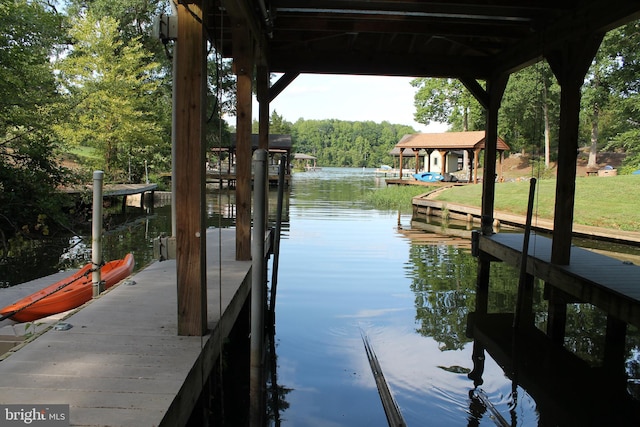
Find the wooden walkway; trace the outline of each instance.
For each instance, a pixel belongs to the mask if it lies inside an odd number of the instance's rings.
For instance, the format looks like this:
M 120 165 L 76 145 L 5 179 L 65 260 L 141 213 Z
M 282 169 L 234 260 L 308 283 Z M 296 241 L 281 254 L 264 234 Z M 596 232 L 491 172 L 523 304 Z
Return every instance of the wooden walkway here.
M 75 311 L 62 321 L 73 326 L 68 331 L 50 328 L 34 339 L 17 348 L 0 363 L 0 401 L 4 404 L 70 404 L 70 426 L 180 426 L 186 423 L 219 353 L 222 339 L 227 336 L 248 296 L 251 286 L 251 261 L 235 261 L 235 229 L 217 229 L 207 231 L 207 303 L 209 334 L 203 337 L 177 336 L 177 301 L 175 260 L 154 263 Z
M 147 192 L 154 192 L 157 188 L 157 184 L 105 184 L 103 190 L 103 197 L 118 196 L 124 196 L 136 194 L 143 194 Z M 63 191 L 69 194 L 78 194 L 92 190 L 92 185 L 88 185 L 80 188 L 72 188 L 64 189 Z
M 533 276 L 548 282 L 582 302 L 589 303 L 600 308 L 624 322 L 640 328 L 640 266 L 625 262 L 573 246 L 569 265 L 556 265 L 550 263 L 552 240 L 532 233 L 528 251 L 527 272 Z M 479 236 L 479 250 L 518 268 L 522 257 L 523 241 L 523 234 L 498 233 L 491 236 Z
M 445 210 L 450 218 L 473 220 L 479 223 L 481 215 L 481 209 L 477 207 L 428 199 L 423 197 L 415 197 L 413 200 L 414 213 L 429 215 L 441 215 Z M 621 231 L 577 224 L 573 224 L 573 235 L 577 237 L 594 238 L 609 241 L 640 246 L 640 233 L 636 232 Z M 524 216 L 495 211 L 493 218 L 502 224 L 524 227 L 526 220 Z M 538 218 L 534 218 L 532 224 L 532 230 L 547 232 L 552 232 L 554 224 L 552 220 L 547 220 Z

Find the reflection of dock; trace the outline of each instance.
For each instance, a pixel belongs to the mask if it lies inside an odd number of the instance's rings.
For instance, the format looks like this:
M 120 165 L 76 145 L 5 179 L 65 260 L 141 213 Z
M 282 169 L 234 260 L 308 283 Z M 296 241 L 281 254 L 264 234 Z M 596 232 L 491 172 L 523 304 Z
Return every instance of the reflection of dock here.
M 469 318 L 468 335 L 474 339 L 474 369 L 469 376 L 477 385 L 481 384 L 485 348 L 510 376 L 533 396 L 540 409 L 541 424 L 565 425 L 640 425 L 640 402 L 634 401 L 627 395 L 626 367 L 627 343 L 626 337 L 627 325 L 640 326 L 640 289 L 637 285 L 640 267 L 632 264 L 576 247 L 571 248 L 570 263 L 566 265 L 551 264 L 552 239 L 532 234 L 527 251 L 523 247 L 523 235 L 502 233 L 486 236 L 474 233 L 472 252 L 479 257 L 478 281 L 476 291 L 476 313 Z M 601 309 L 607 316 L 603 355 L 601 359 L 602 367 L 592 367 L 564 347 L 567 324 L 567 304 L 585 303 Z M 501 261 L 516 267 L 520 266 L 524 252 L 527 256 L 521 274 L 514 314 L 488 314 L 490 262 Z M 540 315 L 533 310 L 536 286 L 544 282 L 548 308 L 545 333 L 537 328 L 535 319 Z M 590 333 L 593 337 L 603 334 L 592 326 Z
M 482 383 L 482 376 L 484 368 L 483 350 L 487 351 L 509 378 L 520 386 L 535 400 L 539 415 L 539 425 L 622 426 L 640 426 L 640 402 L 634 400 L 626 393 L 626 381 L 623 375 L 616 375 L 604 367 L 593 367 L 564 348 L 553 345 L 543 332 L 535 328 L 526 331 L 519 331 L 517 336 L 513 336 L 513 314 L 487 314 L 470 313 L 468 324 L 468 335 L 474 339 L 474 370 L 468 375 L 477 385 Z

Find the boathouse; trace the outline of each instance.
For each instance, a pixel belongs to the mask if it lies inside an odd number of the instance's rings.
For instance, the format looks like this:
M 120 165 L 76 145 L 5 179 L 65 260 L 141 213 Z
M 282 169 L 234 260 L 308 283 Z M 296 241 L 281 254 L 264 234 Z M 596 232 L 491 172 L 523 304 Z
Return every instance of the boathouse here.
M 415 156 L 415 172 L 419 173 L 419 165 L 424 165 L 424 171 L 444 174 L 453 173 L 459 170 L 465 171 L 469 182 L 478 183 L 478 163 L 481 151 L 485 149 L 485 131 L 470 131 L 463 132 L 427 133 L 409 134 L 402 137 L 395 147 L 398 151 L 400 159 L 400 165 L 403 165 L 403 158 L 408 149 Z M 498 160 L 497 176 L 499 181 L 502 181 L 502 162 L 504 158 L 504 152 L 509 150 L 509 147 L 499 135 L 497 139 L 496 149 L 499 155 Z M 425 159 L 420 163 L 421 155 Z M 402 172 L 399 177 L 402 179 Z
M 111 408 L 127 409 L 134 404 L 140 405 L 117 420 L 120 425 L 183 425 L 203 390 L 212 369 L 213 343 L 208 338 L 226 333 L 223 313 L 215 313 L 217 304 L 207 299 L 207 273 L 214 260 L 207 256 L 207 239 L 215 238 L 207 232 L 205 195 L 206 175 L 206 111 L 210 87 L 206 68 L 212 48 L 223 58 L 232 59 L 236 82 L 236 227 L 231 237 L 225 234 L 221 269 L 252 260 L 252 240 L 262 242 L 266 234 L 259 220 L 252 223 L 252 210 L 262 203 L 252 203 L 252 97 L 255 88 L 259 107 L 258 149 L 269 149 L 269 104 L 302 73 L 458 78 L 486 111 L 481 218 L 482 231 L 476 245 L 479 257 L 477 311 L 486 313 L 486 285 L 492 261 L 499 260 L 515 263 L 525 258 L 522 326 L 528 323 L 527 298 L 534 274 L 544 279 L 548 288 L 549 324 L 544 339 L 562 345 L 567 302 L 578 300 L 597 303 L 610 313 L 607 334 L 612 359 L 619 359 L 627 322 L 640 325 L 640 295 L 631 288 L 612 289 L 603 277 L 573 262 L 572 238 L 580 98 L 584 77 L 606 32 L 640 17 L 640 3 L 636 0 L 558 0 L 552 1 L 498 0 L 489 2 L 462 0 L 454 2 L 428 1 L 317 0 L 304 2 L 289 0 L 190 0 L 171 3 L 172 16 L 162 16 L 159 37 L 173 50 L 174 74 L 173 180 L 176 258 L 171 272 L 161 263 L 147 273 L 150 281 L 171 280 L 171 285 L 157 299 L 163 315 L 158 326 L 175 320 L 177 327 L 157 328 L 143 340 L 134 334 L 121 348 L 131 353 L 131 345 L 142 343 L 151 348 L 146 353 L 132 354 L 132 359 L 167 363 L 170 368 L 185 373 L 186 378 L 168 377 L 160 387 L 180 390 L 159 403 L 158 376 L 147 366 L 130 374 L 127 381 L 100 382 L 106 372 L 83 369 L 83 375 L 93 374 L 92 385 L 114 388 L 125 382 L 133 391 L 100 393 L 99 406 L 88 408 L 91 395 L 75 391 L 64 397 L 73 408 L 81 408 L 95 425 L 106 425 L 115 418 Z M 493 236 L 496 163 L 498 156 L 498 111 L 510 74 L 544 59 L 548 62 L 561 88 L 556 200 L 552 238 L 545 242 L 547 253 L 542 257 L 523 257 L 523 235 L 510 236 L 509 242 Z M 114 344 L 88 336 L 84 339 L 98 345 L 99 354 L 82 353 L 83 361 L 109 362 L 117 378 L 119 368 L 131 366 L 112 356 Z M 251 426 L 263 426 L 264 410 L 261 385 L 251 387 Z M 91 304 L 111 320 L 120 321 L 122 329 L 138 325 L 139 316 L 129 321 L 106 304 Z M 4 403 L 28 403 L 32 388 L 18 394 L 7 385 L 3 390 Z M 52 350 L 68 358 L 69 347 L 40 341 L 38 356 L 43 357 Z M 55 379 L 41 359 L 26 361 L 51 384 Z M 81 318 L 99 334 L 111 332 L 87 313 Z M 263 358 L 252 349 L 250 367 L 252 374 L 263 369 Z M 150 385 L 146 395 L 135 392 L 142 371 Z M 485 346 L 478 344 L 477 361 L 484 360 Z M 130 296 L 113 292 L 108 294 L 124 302 Z M 483 335 L 471 327 L 470 332 L 479 343 Z M 140 291 L 134 285 L 122 289 L 130 294 Z M 37 398 L 45 399 L 42 384 Z M 254 254 L 254 264 L 264 261 Z M 248 277 L 244 269 L 240 283 Z M 80 375 L 77 369 L 67 375 Z
M 229 182 L 231 186 L 235 186 L 236 179 L 237 175 L 236 171 L 237 155 L 237 135 L 232 132 L 229 145 L 225 146 L 212 147 L 210 150 L 215 157 L 213 162 L 207 160 L 207 182 L 213 182 L 220 181 Z M 285 170 L 285 183 L 288 184 L 290 176 L 292 159 L 292 140 L 290 135 L 282 134 L 269 134 L 268 139 L 267 161 L 268 177 L 270 183 L 277 184 L 278 180 L 278 172 L 280 163 L 283 162 Z M 251 134 L 251 151 L 252 155 L 259 147 L 259 136 L 256 134 Z

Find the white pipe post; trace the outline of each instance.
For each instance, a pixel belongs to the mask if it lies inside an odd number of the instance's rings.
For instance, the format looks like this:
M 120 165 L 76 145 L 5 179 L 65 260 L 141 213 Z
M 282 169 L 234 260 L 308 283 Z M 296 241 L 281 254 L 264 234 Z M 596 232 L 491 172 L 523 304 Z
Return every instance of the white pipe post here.
M 177 81 L 176 73 L 178 62 L 178 42 L 173 42 L 173 53 L 172 65 L 173 69 L 172 78 L 172 115 L 171 138 L 172 145 L 171 154 L 172 163 L 171 164 L 171 236 L 175 238 L 177 234 L 176 193 L 177 188 L 176 183 L 176 166 L 174 161 L 177 149 L 177 138 L 176 134 L 177 118 L 177 111 L 176 107 L 177 99 L 177 95 L 176 91 Z M 177 2 L 171 1 L 171 16 L 177 20 L 178 13 L 176 4 Z
M 92 266 L 94 270 L 92 273 L 93 293 L 93 297 L 97 297 L 104 290 L 102 285 L 100 267 L 102 263 L 102 229 L 103 185 L 104 171 L 94 171 L 93 176 L 93 200 L 92 223 Z
M 253 190 L 254 194 L 253 211 L 254 211 L 252 245 L 252 270 L 251 311 L 250 366 L 250 427 L 257 427 L 262 426 L 264 416 L 263 369 L 263 355 L 266 296 L 266 284 L 264 280 L 266 276 L 265 247 L 266 211 L 265 207 L 266 195 L 266 176 L 267 152 L 264 148 L 255 151 L 254 166 L 254 181 Z

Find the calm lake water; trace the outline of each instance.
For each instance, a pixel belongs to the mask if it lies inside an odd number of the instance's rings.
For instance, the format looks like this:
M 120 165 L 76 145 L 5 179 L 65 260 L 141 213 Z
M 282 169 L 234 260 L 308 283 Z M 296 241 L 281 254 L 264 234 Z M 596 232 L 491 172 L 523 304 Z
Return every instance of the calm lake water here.
M 467 336 L 468 315 L 475 310 L 476 259 L 471 256 L 468 240 L 440 241 L 413 224 L 411 214 L 376 210 L 362 201 L 365 192 L 385 185 L 374 177 L 373 170 L 324 168 L 320 171 L 294 174 L 290 190 L 285 199 L 285 220 L 280 253 L 276 315 L 277 382 L 282 391 L 279 418 L 272 424 L 291 426 L 388 426 L 362 339 L 366 336 L 376 355 L 390 389 L 408 426 L 469 426 L 636 425 L 640 412 L 605 397 L 613 394 L 608 384 L 591 382 L 589 390 L 558 374 L 556 383 L 568 385 L 570 392 L 557 396 L 556 386 L 523 376 L 515 383 L 512 369 L 498 365 L 486 351 L 481 385 L 467 377 L 474 368 L 474 341 Z M 139 267 L 152 261 L 152 239 L 170 230 L 170 208 L 166 206 L 144 215 L 134 208 L 123 216 L 115 217 L 105 238 L 105 259 L 113 259 L 133 250 Z M 565 346 L 598 369 L 603 357 L 606 315 L 591 307 L 577 304 L 569 306 Z M 24 281 L 35 265 L 54 271 L 70 264 L 83 262 L 89 256 L 90 240 L 65 237 L 57 244 L 46 244 L 47 264 L 39 254 L 38 244 L 23 265 L 0 265 L 0 280 L 9 284 Z M 510 314 L 515 306 L 518 272 L 500 263 L 493 263 L 490 283 L 489 312 Z M 635 378 L 640 378 L 640 338 L 636 329 L 628 332 L 626 373 L 630 380 L 623 380 L 624 397 L 640 396 Z M 233 191 L 224 190 L 221 194 L 210 193 L 207 209 L 209 226 L 233 227 Z M 546 303 L 539 285 L 534 304 L 537 326 L 545 328 Z M 636 256 L 636 249 L 622 248 Z M 275 194 L 270 211 L 275 212 Z
M 551 410 L 546 401 L 540 406 L 529 392 L 516 385 L 486 352 L 482 385 L 477 388 L 467 375 L 474 367 L 472 360 L 474 342 L 466 336 L 467 316 L 475 308 L 476 259 L 471 256 L 468 241 L 453 245 L 406 238 L 412 226 L 412 215 L 375 210 L 361 201 L 363 192 L 385 184 L 375 180 L 369 171 L 325 168 L 318 172 L 295 174 L 289 200 L 289 231 L 282 237 L 276 309 L 276 336 L 279 385 L 290 391 L 283 397 L 289 406 L 281 414 L 282 426 L 386 426 L 387 422 L 361 337 L 368 337 L 393 395 L 408 426 L 583 425 L 614 425 L 627 423 L 613 415 L 594 419 L 589 407 L 575 411 L 588 404 L 581 389 Z M 600 364 L 604 343 L 602 337 L 607 316 L 590 307 L 575 305 L 570 307 L 567 346 L 594 365 Z M 518 272 L 500 263 L 493 263 L 489 299 L 489 312 L 514 312 Z M 638 348 L 637 331 L 630 331 L 627 370 L 637 377 Z M 541 313 L 546 312 L 546 305 L 540 290 L 534 306 Z M 534 390 L 541 401 L 554 390 Z M 539 313 L 536 323 L 543 329 L 546 317 Z

